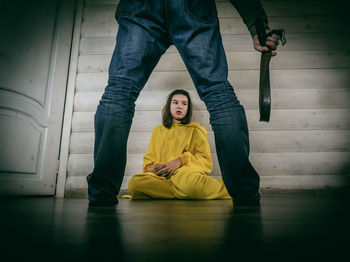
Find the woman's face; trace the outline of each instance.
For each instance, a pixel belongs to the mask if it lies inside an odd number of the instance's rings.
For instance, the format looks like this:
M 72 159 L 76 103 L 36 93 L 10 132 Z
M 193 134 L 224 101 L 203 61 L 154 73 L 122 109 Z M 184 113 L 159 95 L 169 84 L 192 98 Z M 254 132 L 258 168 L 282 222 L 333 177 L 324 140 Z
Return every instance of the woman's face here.
M 188 100 L 186 96 L 181 94 L 177 94 L 172 97 L 170 105 L 170 112 L 173 118 L 173 123 L 180 123 L 183 118 L 187 115 L 188 107 Z

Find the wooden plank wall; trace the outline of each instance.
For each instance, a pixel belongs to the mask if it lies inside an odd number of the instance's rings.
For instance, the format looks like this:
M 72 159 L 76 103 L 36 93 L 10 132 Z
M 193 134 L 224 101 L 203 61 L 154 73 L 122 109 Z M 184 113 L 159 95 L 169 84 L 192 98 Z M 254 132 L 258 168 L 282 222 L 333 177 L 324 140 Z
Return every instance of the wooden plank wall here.
M 261 1 L 269 17 L 270 28 L 284 28 L 287 34 L 288 44 L 279 48 L 278 56 L 271 61 L 272 110 L 270 123 L 259 122 L 258 101 L 258 72 L 260 54 L 253 50 L 251 37 L 237 12 L 228 1 L 217 0 L 217 5 L 223 39 L 229 66 L 229 79 L 246 111 L 250 131 L 251 149 L 251 160 L 261 176 L 261 186 L 265 188 L 286 189 L 310 189 L 339 187 L 349 184 L 350 136 L 350 45 L 348 45 L 350 28 L 348 20 L 350 9 L 346 7 L 346 1 L 317 0 L 289 1 L 285 0 Z M 68 193 L 87 188 L 85 178 L 93 169 L 93 118 L 99 100 L 106 85 L 108 66 L 114 46 L 118 26 L 113 16 L 117 0 L 85 0 L 76 86 L 66 189 Z M 142 157 L 146 151 L 152 128 L 161 123 L 161 111 L 166 97 L 173 89 L 182 88 L 190 91 L 194 102 L 194 120 L 198 121 L 208 129 L 208 135 L 214 161 L 214 169 L 211 176 L 220 177 L 212 130 L 209 123 L 209 116 L 204 104 L 199 98 L 187 71 L 175 48 L 171 47 L 161 59 L 137 101 L 136 111 L 128 146 L 128 161 L 122 189 L 125 190 L 131 175 L 141 171 Z

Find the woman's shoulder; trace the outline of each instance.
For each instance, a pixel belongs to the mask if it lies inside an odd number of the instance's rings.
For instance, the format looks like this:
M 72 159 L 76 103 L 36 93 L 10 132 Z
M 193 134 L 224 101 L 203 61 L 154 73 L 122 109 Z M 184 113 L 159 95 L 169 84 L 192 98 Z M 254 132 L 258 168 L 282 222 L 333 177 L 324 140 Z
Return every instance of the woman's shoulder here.
M 201 125 L 198 122 L 192 121 L 190 123 L 186 124 L 186 126 L 194 129 L 194 132 L 197 132 L 206 136 L 207 136 L 207 131 L 205 127 Z
M 152 132 L 154 133 L 158 133 L 160 132 L 162 133 L 167 131 L 169 129 L 167 128 L 163 125 L 161 125 L 163 124 L 159 125 L 155 127 L 154 128 Z
M 182 128 L 184 127 L 189 128 L 193 130 L 193 132 L 196 132 L 204 134 L 205 136 L 207 135 L 207 131 L 204 126 L 201 125 L 197 122 L 191 121 L 190 123 L 186 124 L 175 124 L 175 127 L 174 125 L 170 128 L 168 128 L 163 125 L 162 124 L 155 127 L 152 132 L 155 133 L 164 133 L 168 132 L 174 128 L 174 126 L 176 131 L 178 127 Z
M 153 128 L 153 132 L 156 131 L 161 130 L 163 126 L 164 125 L 157 125 L 157 126 Z

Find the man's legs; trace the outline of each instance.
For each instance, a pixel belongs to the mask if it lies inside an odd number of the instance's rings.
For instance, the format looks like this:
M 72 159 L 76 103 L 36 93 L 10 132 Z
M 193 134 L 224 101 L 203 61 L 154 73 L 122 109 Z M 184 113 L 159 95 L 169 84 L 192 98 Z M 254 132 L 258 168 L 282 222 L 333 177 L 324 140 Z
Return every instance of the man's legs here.
M 138 11 L 140 1 L 129 1 L 124 4 L 125 12 L 119 19 L 119 28 L 116 42 L 116 46 L 110 63 L 108 84 L 98 106 L 95 116 L 94 168 L 92 173 L 87 176 L 89 200 L 91 204 L 110 204 L 117 203 L 116 197 L 120 189 L 124 174 L 126 162 L 126 157 L 127 141 L 134 113 L 135 102 L 140 92 L 163 53 L 165 52 L 169 45 L 166 41 L 166 37 L 161 35 L 164 30 L 155 22 L 158 17 L 152 13 L 156 12 L 148 7 L 142 7 L 142 11 Z M 133 8 L 138 9 L 134 13 Z
M 174 11 L 170 11 L 169 28 L 170 35 L 173 42 L 177 48 L 191 76 L 200 97 L 205 103 L 210 114 L 210 121 L 214 132 L 217 154 L 223 179 L 229 193 L 237 204 L 242 203 L 259 202 L 259 176 L 249 160 L 249 140 L 247 122 L 244 109 L 238 100 L 231 85 L 227 80 L 228 71 L 226 58 L 219 29 L 219 22 L 216 14 L 215 1 L 211 0 L 202 1 L 198 0 L 191 1 L 190 6 L 188 1 L 175 1 L 171 7 Z M 202 8 L 195 8 L 200 5 Z

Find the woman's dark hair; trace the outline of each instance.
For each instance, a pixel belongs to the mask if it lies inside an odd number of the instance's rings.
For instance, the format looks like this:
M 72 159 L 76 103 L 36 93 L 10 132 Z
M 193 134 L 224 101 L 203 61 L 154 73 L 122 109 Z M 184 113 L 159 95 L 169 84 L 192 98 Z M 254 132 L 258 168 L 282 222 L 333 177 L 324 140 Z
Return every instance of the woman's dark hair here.
M 173 116 L 171 115 L 170 108 L 171 101 L 174 95 L 176 95 L 180 94 L 186 96 L 188 100 L 188 108 L 186 116 L 181 120 L 181 124 L 187 124 L 191 121 L 192 115 L 192 105 L 191 98 L 188 92 L 184 90 L 180 89 L 177 89 L 170 93 L 167 99 L 167 101 L 162 111 L 162 121 L 164 126 L 170 129 L 173 124 Z

